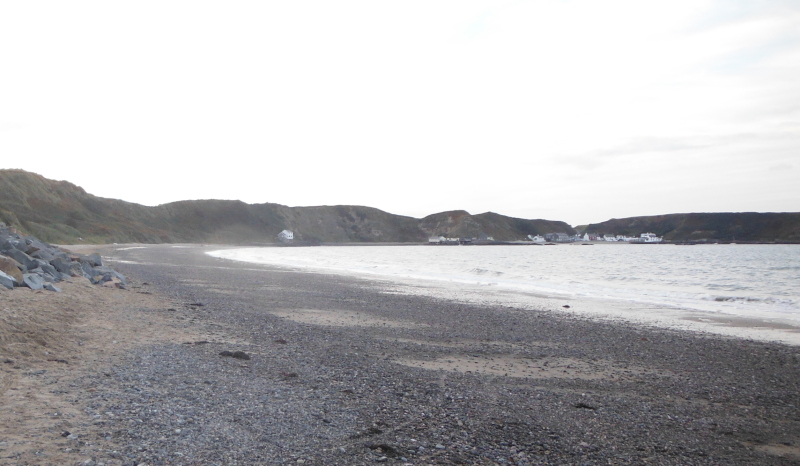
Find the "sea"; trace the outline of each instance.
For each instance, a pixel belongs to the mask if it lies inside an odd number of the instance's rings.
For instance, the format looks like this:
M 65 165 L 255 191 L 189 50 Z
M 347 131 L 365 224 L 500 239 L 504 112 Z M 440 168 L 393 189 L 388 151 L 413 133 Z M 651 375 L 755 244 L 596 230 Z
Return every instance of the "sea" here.
M 744 337 L 800 344 L 800 245 L 760 245 L 726 244 L 708 245 L 571 243 L 549 246 L 432 246 L 428 245 L 281 247 L 226 249 L 209 252 L 214 257 L 313 272 L 342 274 L 381 282 L 389 292 L 423 294 L 475 303 L 504 304 L 533 309 L 543 308 L 604 318 L 619 318 L 642 323 L 677 328 L 685 328 Z

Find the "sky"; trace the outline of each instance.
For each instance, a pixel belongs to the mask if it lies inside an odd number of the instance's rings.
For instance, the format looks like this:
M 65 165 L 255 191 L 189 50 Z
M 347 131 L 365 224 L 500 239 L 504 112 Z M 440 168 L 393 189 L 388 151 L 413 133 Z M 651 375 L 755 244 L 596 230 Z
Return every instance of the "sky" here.
M 250 203 L 272 202 L 293 206 L 353 204 L 419 218 L 440 211 L 463 209 L 475 214 L 490 211 L 516 217 L 562 220 L 575 225 L 633 216 L 687 212 L 800 211 L 800 1 L 493 0 L 315 1 L 18 1 L 0 0 L 0 168 L 19 168 L 76 184 L 95 195 L 149 205 L 192 199 L 237 199 Z

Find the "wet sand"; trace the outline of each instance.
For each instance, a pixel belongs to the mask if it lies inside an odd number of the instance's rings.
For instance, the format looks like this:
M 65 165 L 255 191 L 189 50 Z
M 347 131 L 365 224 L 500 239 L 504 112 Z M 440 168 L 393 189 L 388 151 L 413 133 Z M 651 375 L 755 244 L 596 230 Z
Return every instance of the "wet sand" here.
M 565 313 L 554 306 L 537 310 L 467 303 L 397 292 L 395 288 L 342 276 L 302 273 L 212 258 L 203 254 L 207 247 L 158 245 L 140 249 L 106 248 L 117 269 L 132 278 L 132 290 L 113 290 L 128 306 L 119 320 L 158 316 L 160 325 L 132 322 L 126 349 L 93 361 L 79 375 L 62 370 L 60 378 L 43 387 L 73 411 L 72 428 L 59 425 L 41 428 L 35 442 L 15 449 L 28 463 L 11 458 L 10 444 L 0 443 L 0 464 L 64 464 L 55 451 L 77 464 L 87 459 L 108 464 L 425 464 L 799 464 L 800 452 L 800 351 L 797 347 L 684 331 L 656 329 Z M 221 351 L 244 351 L 250 360 L 219 356 Z M 35 457 L 35 445 L 58 445 Z M 17 371 L 15 384 L 29 376 Z M 75 438 L 60 437 L 62 427 Z M 30 369 L 46 362 L 32 359 Z M 140 300 L 157 300 L 144 307 Z

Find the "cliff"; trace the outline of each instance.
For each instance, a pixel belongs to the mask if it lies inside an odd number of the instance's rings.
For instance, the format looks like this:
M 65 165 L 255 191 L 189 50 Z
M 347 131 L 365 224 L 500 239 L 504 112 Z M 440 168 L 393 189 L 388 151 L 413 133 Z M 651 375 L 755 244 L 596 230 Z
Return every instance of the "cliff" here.
M 290 207 L 274 203 L 248 204 L 240 201 L 214 200 L 180 201 L 153 207 L 112 199 L 100 198 L 69 182 L 50 180 L 39 175 L 19 170 L 0 170 L 0 221 L 49 242 L 65 244 L 82 241 L 91 243 L 122 242 L 158 243 L 163 242 L 209 242 L 227 244 L 271 243 L 277 241 L 277 234 L 285 229 L 293 230 L 297 241 L 306 243 L 391 242 L 424 242 L 431 235 L 480 237 L 491 236 L 498 240 L 522 240 L 529 234 L 542 234 L 552 231 L 574 232 L 565 222 L 517 219 L 493 213 L 471 215 L 464 211 L 435 214 L 421 219 L 391 214 L 374 208 L 361 206 L 334 206 Z

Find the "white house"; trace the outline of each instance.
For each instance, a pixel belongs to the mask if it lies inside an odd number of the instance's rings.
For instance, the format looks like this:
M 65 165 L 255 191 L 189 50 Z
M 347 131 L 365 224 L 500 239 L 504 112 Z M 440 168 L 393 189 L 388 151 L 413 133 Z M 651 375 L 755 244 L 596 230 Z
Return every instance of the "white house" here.
M 539 235 L 528 235 L 528 239 L 536 243 L 542 243 L 546 242 L 545 238 Z
M 278 236 L 279 240 L 284 241 L 292 241 L 294 237 L 293 232 L 290 230 L 284 230 L 278 234 Z

